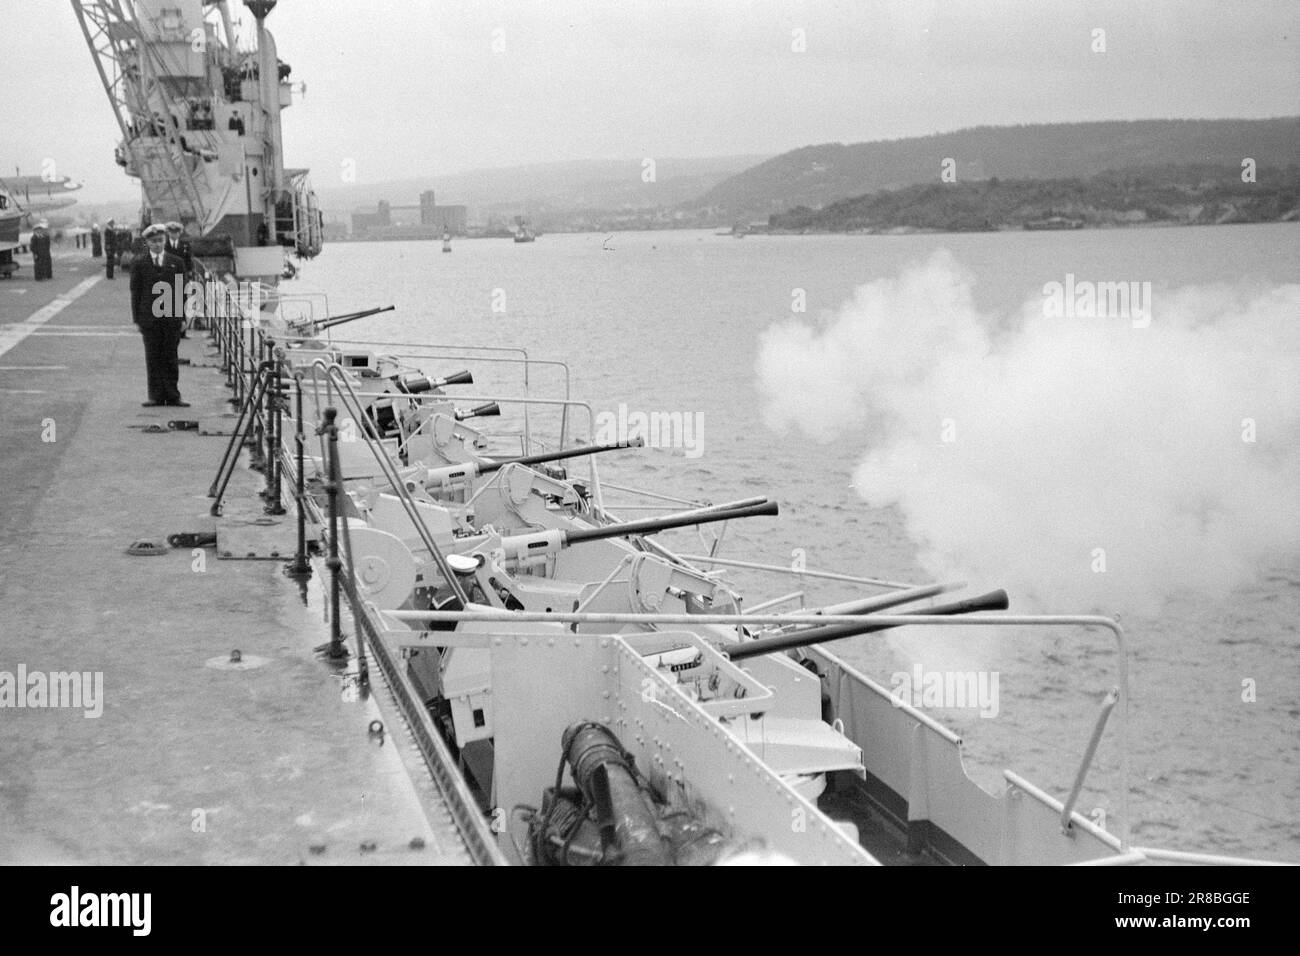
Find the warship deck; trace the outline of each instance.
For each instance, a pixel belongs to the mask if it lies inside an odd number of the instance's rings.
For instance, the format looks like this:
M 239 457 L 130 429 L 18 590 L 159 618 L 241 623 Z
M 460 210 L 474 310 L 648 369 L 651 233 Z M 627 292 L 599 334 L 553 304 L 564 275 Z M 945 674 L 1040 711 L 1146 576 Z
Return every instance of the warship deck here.
M 327 638 L 317 574 L 304 599 L 278 560 L 218 560 L 215 550 L 176 549 L 155 557 L 128 556 L 124 550 L 138 539 L 164 543 L 170 533 L 212 529 L 207 492 L 228 439 L 184 431 L 146 433 L 142 426 L 227 414 L 230 394 L 216 368 L 182 366 L 180 388 L 192 408 L 145 408 L 144 349 L 129 316 L 128 273 L 109 281 L 86 249 L 56 254 L 53 281 L 34 283 L 29 262 L 0 286 L 0 676 L 13 687 L 21 674 L 102 673 L 102 715 L 88 717 L 84 708 L 42 706 L 29 688 L 24 707 L 0 705 L 0 864 L 468 864 L 471 860 L 450 812 L 374 670 L 375 694 L 359 698 L 346 673 L 329 668 L 315 651 Z M 230 511 L 260 513 L 261 477 L 240 467 L 228 497 Z M 195 332 L 181 343 L 181 358 L 203 359 L 207 337 Z M 374 719 L 386 724 L 382 738 L 368 732 Z M 243 655 L 240 667 L 227 665 L 235 648 Z

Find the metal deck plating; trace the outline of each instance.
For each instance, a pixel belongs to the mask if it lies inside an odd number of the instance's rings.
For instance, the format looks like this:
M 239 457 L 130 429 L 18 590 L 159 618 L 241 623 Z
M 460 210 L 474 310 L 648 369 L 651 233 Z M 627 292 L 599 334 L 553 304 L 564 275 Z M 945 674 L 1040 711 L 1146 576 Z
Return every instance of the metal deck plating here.
M 379 681 L 370 700 L 359 700 L 345 672 L 335 672 L 319 659 L 321 600 L 314 586 L 304 608 L 295 584 L 272 562 L 221 561 L 211 549 L 175 549 L 160 557 L 130 557 L 123 552 L 135 540 L 162 542 L 173 532 L 212 526 L 205 491 L 224 440 L 186 432 L 147 433 L 136 426 L 223 413 L 229 395 L 218 369 L 182 367 L 181 388 L 192 409 L 142 409 L 144 374 L 140 336 L 130 324 L 126 280 L 103 280 L 99 262 L 82 253 L 56 258 L 54 282 L 34 284 L 27 269 L 0 287 L 0 486 L 6 490 L 0 521 L 0 672 L 102 672 L 104 712 L 96 719 L 70 708 L 0 707 L 0 861 L 7 863 L 131 864 L 466 863 L 471 860 L 447 807 Z M 227 671 L 204 666 L 235 651 L 268 660 L 262 667 Z M 231 495 L 256 496 L 261 478 L 239 468 Z M 194 334 L 182 343 L 182 356 L 202 357 L 207 342 Z M 367 733 L 375 719 L 386 726 L 382 738 Z

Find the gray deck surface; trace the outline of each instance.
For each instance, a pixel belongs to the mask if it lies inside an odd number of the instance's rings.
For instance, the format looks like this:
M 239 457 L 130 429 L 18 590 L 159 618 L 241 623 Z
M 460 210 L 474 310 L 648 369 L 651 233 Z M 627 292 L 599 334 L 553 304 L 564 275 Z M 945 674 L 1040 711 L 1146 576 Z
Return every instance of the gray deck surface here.
M 437 792 L 390 710 L 380 714 L 375 699 L 361 701 L 313 651 L 327 639 L 319 593 L 313 586 L 307 607 L 277 561 L 225 561 L 206 548 L 202 570 L 188 548 L 156 557 L 129 557 L 123 550 L 133 541 L 213 528 L 206 494 L 227 439 L 188 432 L 149 435 L 132 426 L 221 414 L 230 395 L 216 369 L 181 367 L 181 392 L 193 408 L 145 409 L 144 349 L 129 316 L 127 274 L 108 282 L 88 250 L 64 250 L 55 258 L 53 282 L 34 283 L 28 256 L 19 275 L 0 288 L 0 672 L 102 672 L 104 704 L 98 719 L 74 709 L 0 707 L 0 863 L 136 864 L 465 863 L 469 860 Z M 98 281 L 14 345 L 22 323 L 93 275 Z M 262 479 L 240 465 L 230 495 L 246 510 Z M 243 670 L 215 667 L 235 649 L 265 664 Z M 195 332 L 182 343 L 182 357 L 202 358 L 207 336 Z M 377 716 L 390 726 L 382 747 L 366 733 Z M 41 440 L 53 420 L 55 441 Z

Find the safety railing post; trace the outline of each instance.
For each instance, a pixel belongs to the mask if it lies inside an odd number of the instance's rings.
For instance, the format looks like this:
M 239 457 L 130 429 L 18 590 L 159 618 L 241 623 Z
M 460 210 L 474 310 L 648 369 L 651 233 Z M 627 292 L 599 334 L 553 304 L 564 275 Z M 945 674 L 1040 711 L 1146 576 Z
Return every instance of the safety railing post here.
M 297 505 L 297 546 L 294 560 L 285 568 L 288 574 L 304 578 L 311 576 L 311 568 L 307 560 L 306 547 L 306 510 L 305 487 L 305 438 L 303 422 L 303 392 L 302 388 L 303 374 L 295 371 L 295 419 L 296 486 L 295 493 Z
M 253 336 L 253 328 L 251 320 L 246 318 L 241 326 L 240 338 L 242 347 L 241 352 L 241 373 L 243 377 L 244 389 L 246 395 L 252 384 L 252 369 L 256 366 L 257 358 Z
M 340 623 L 340 578 L 342 563 L 339 556 L 338 541 L 342 481 L 340 472 L 338 454 L 338 429 L 336 424 L 337 410 L 333 407 L 327 407 L 324 411 L 324 422 L 317 433 L 326 436 L 327 474 L 326 490 L 329 496 L 329 550 L 326 564 L 331 573 L 330 594 L 330 642 L 326 656 L 336 660 L 346 657 L 348 652 L 342 638 Z
M 217 516 L 221 515 L 221 507 L 225 492 L 234 470 L 241 445 L 246 443 L 246 427 L 250 423 L 254 405 L 262 400 L 262 396 L 269 384 L 269 370 L 266 375 L 259 376 L 254 391 L 250 394 L 249 399 L 242 407 L 216 476 L 208 492 L 208 496 L 216 499 L 210 508 L 210 515 Z
M 253 470 L 266 473 L 268 459 L 266 453 L 265 428 L 270 392 L 269 376 L 258 396 L 259 400 L 253 404 L 249 432 L 246 439 L 246 445 L 249 450 L 249 467 Z M 262 348 L 257 338 L 257 329 L 250 328 L 246 355 L 250 365 L 249 389 L 251 394 L 261 370 L 269 367 L 262 357 Z
M 230 336 L 230 309 L 229 290 L 222 287 L 218 301 L 218 324 L 219 328 L 218 341 L 222 362 L 221 371 L 226 377 L 226 386 L 232 389 L 236 387 L 233 372 L 233 346 Z
M 1073 835 L 1072 815 L 1074 807 L 1081 792 L 1110 715 L 1119 698 L 1120 691 L 1117 687 L 1111 689 L 1105 698 L 1084 755 L 1079 766 L 1071 791 L 1062 808 L 1061 819 L 1062 832 L 1068 835 Z
M 233 301 L 227 324 L 228 330 L 228 340 L 230 352 L 230 383 L 235 393 L 230 403 L 241 407 L 243 403 L 242 340 L 242 322 L 237 301 Z
M 282 376 L 283 370 L 283 357 L 276 352 L 273 341 L 267 340 L 272 357 L 269 362 L 269 373 L 273 376 L 269 402 L 267 476 L 267 504 L 264 512 L 270 515 L 282 515 L 287 512 L 282 503 L 281 490 L 282 479 L 281 456 L 283 450 L 282 433 L 284 393 Z

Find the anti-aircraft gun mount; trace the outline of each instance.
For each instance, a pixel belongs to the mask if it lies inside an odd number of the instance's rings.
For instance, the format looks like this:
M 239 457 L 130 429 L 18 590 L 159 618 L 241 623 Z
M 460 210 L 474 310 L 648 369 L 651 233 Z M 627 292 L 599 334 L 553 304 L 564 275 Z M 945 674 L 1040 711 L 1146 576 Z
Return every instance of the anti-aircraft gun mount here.
M 478 535 L 457 537 L 451 512 L 432 504 L 420 509 L 430 520 L 430 532 L 449 558 L 457 557 L 464 592 L 479 604 L 510 609 L 565 610 L 578 606 L 647 611 L 657 610 L 675 597 L 684 611 L 737 607 L 735 596 L 712 575 L 666 559 L 622 539 L 678 528 L 779 513 L 775 501 L 749 499 L 743 502 L 704 508 L 665 517 L 593 527 L 556 515 L 553 520 L 566 526 L 505 536 L 487 527 Z M 405 517 L 391 496 L 380 495 L 363 523 L 349 529 L 361 592 L 381 610 L 443 608 L 445 596 L 439 574 L 426 575 L 430 561 L 400 526 Z M 589 546 L 603 544 L 592 553 Z
M 486 459 L 466 461 L 451 465 L 419 469 L 407 473 L 408 477 L 433 496 L 441 500 L 466 500 L 475 490 L 476 480 L 496 473 L 510 466 L 537 471 L 534 467 L 602 453 L 644 447 L 644 441 L 638 437 L 629 441 L 603 445 L 580 446 L 561 451 L 496 460 Z M 557 469 L 547 469 L 536 473 L 559 482 L 565 481 L 565 473 Z M 553 493 L 568 498 L 573 488 L 563 489 L 553 485 Z M 582 486 L 577 487 L 578 495 L 585 497 Z
M 287 322 L 286 326 L 290 336 L 308 339 L 313 338 L 321 332 L 347 323 L 378 314 L 395 310 L 395 306 L 390 305 L 386 307 L 376 307 L 336 316 L 328 316 L 321 319 L 309 319 Z

